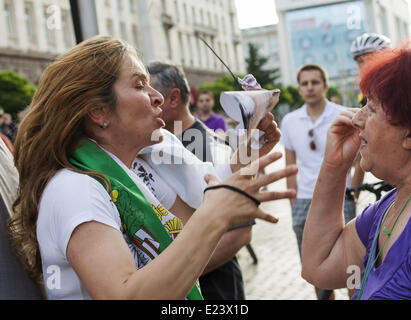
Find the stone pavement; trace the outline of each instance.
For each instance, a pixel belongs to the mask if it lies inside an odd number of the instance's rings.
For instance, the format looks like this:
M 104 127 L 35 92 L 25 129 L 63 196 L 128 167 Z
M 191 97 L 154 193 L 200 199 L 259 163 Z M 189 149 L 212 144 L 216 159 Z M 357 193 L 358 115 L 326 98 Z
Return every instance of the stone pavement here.
M 256 225 L 253 228 L 252 239 L 251 244 L 258 258 L 258 263 L 254 265 L 252 259 L 249 253 L 245 247 L 240 250 L 238 254 L 238 259 L 243 272 L 246 299 L 251 300 L 316 300 L 314 287 L 304 280 L 301 276 L 301 265 L 296 238 L 292 228 L 291 213 L 291 208 L 288 200 L 277 200 L 262 205 L 262 209 L 276 216 L 280 221 L 276 224 L 271 224 L 261 220 L 256 221 Z M 283 157 L 275 163 L 266 168 L 266 172 L 271 172 L 279 169 L 285 166 L 285 160 L 284 151 L 281 146 L 276 146 L 274 151 L 278 151 L 283 153 Z M 286 181 L 283 179 L 270 185 L 268 190 L 286 190 Z M 336 300 L 348 300 L 347 289 L 340 289 L 335 291 L 335 296 Z M 369 181 L 376 179 L 366 175 L 365 181 Z M 357 215 L 359 211 L 362 208 L 357 208 Z M 360 197 L 360 203 L 365 203 L 363 202 Z

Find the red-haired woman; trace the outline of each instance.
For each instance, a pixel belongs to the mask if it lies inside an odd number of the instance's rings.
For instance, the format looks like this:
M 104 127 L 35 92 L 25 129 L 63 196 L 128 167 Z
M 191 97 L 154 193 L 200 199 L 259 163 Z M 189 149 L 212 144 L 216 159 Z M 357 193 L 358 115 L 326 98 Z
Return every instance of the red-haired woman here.
M 328 131 L 326 151 L 305 228 L 302 249 L 302 276 L 308 281 L 318 287 L 330 289 L 343 288 L 355 283 L 356 291 L 352 299 L 411 299 L 411 205 L 410 201 L 411 195 L 411 45 L 409 43 L 399 48 L 376 54 L 366 67 L 362 76 L 361 89 L 368 98 L 368 104 L 363 109 L 350 109 L 340 114 Z M 345 186 L 345 177 L 359 149 L 361 156 L 361 168 L 396 187 L 378 202 L 367 207 L 362 214 L 345 226 L 342 212 Z

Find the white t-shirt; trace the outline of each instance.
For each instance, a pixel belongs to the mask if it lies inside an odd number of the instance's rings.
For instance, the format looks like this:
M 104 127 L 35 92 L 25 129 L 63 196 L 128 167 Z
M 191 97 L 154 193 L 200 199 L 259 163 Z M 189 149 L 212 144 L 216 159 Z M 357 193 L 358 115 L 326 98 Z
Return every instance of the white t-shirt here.
M 299 169 L 297 175 L 297 198 L 302 199 L 312 199 L 312 196 L 321 166 L 325 150 L 327 130 L 339 113 L 347 108 L 336 104 L 326 100 L 326 105 L 324 110 L 320 117 L 313 123 L 307 112 L 307 108 L 305 104 L 300 108 L 287 114 L 283 119 L 281 125 L 281 130 L 282 134 L 280 142 L 285 148 L 296 153 L 297 165 Z M 311 150 L 310 145 L 311 138 L 308 133 L 312 128 L 314 132 L 314 141 L 316 146 L 316 150 Z M 347 187 L 350 187 L 350 174 L 347 177 Z
M 102 223 L 122 232 L 124 238 L 128 245 L 136 263 L 136 269 L 141 268 L 158 255 L 159 243 L 142 230 L 139 231 L 139 237 L 144 240 L 140 246 L 130 241 L 123 231 L 118 210 L 105 189 L 97 180 L 84 174 L 80 174 L 63 168 L 50 180 L 41 197 L 37 225 L 37 237 L 39 244 L 42 261 L 42 266 L 46 291 L 49 299 L 90 299 L 91 297 L 67 259 L 66 250 L 72 233 L 77 226 L 85 222 L 94 221 Z M 181 222 L 163 207 L 141 180 L 116 157 L 110 154 L 113 158 L 133 180 L 152 206 L 172 239 L 176 236 L 181 229 Z M 98 266 L 94 267 L 98 270 Z

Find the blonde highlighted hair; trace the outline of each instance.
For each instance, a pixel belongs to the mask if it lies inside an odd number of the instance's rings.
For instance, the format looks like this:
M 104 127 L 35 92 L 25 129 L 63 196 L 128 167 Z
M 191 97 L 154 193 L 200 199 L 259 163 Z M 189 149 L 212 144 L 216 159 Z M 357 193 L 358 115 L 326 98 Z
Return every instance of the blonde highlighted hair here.
M 15 144 L 15 164 L 19 173 L 19 186 L 16 200 L 13 207 L 14 214 L 9 223 L 9 229 L 13 243 L 31 277 L 38 283 L 42 283 L 42 270 L 41 259 L 36 234 L 36 228 L 39 204 L 42 194 L 47 184 L 57 171 L 63 168 L 68 168 L 78 172 L 67 160 L 81 140 L 89 135 L 85 125 L 87 113 L 96 108 L 107 108 L 114 109 L 116 102 L 116 97 L 113 86 L 119 75 L 121 66 L 129 54 L 137 56 L 136 50 L 124 42 L 105 36 L 97 36 L 79 44 L 47 67 L 41 78 L 36 92 L 33 98 L 29 112 L 20 125 Z M 93 172 L 87 173 L 100 178 L 109 186 L 107 179 L 100 174 Z

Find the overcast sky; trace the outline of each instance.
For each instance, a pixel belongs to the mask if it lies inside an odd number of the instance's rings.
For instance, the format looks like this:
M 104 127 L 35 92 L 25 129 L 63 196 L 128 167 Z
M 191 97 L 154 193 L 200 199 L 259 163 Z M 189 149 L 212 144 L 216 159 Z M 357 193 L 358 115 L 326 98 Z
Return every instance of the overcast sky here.
M 276 15 L 275 0 L 235 0 L 237 8 L 238 18 L 240 30 L 241 29 L 260 26 L 278 23 L 278 19 Z M 411 0 L 408 0 L 410 12 L 410 18 L 411 16 Z M 410 33 L 411 31 L 411 24 L 410 26 Z

